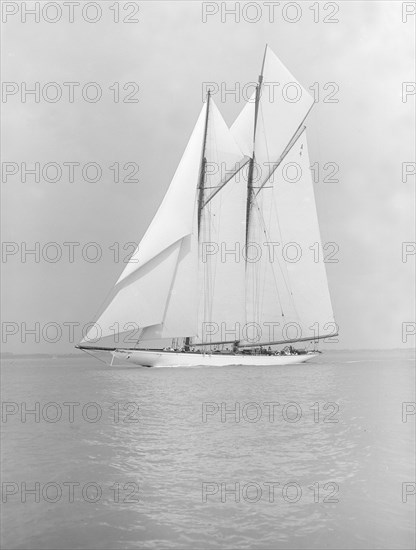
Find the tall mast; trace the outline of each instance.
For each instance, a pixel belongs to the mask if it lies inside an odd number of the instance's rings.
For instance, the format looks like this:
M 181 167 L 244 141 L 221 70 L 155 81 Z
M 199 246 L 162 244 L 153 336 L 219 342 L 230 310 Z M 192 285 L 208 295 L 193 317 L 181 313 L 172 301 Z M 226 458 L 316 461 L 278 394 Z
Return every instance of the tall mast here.
M 254 121 L 253 130 L 253 154 L 249 164 L 247 187 L 247 195 L 246 218 L 246 246 L 249 238 L 249 229 L 250 217 L 253 194 L 253 175 L 255 160 L 255 143 L 259 104 L 263 79 L 263 74 L 265 61 L 267 50 L 267 45 L 266 43 L 261 70 L 261 74 L 259 76 L 258 83 L 256 88 L 255 105 Z
M 210 105 L 210 97 L 212 91 L 208 90 L 207 95 L 207 102 L 205 122 L 204 136 L 202 150 L 202 155 L 200 171 L 199 183 L 198 187 L 199 191 L 198 202 L 198 235 L 200 235 L 200 227 L 201 223 L 202 211 L 204 204 L 204 190 L 205 178 L 206 160 L 205 156 L 207 136 L 208 126 L 209 109 Z

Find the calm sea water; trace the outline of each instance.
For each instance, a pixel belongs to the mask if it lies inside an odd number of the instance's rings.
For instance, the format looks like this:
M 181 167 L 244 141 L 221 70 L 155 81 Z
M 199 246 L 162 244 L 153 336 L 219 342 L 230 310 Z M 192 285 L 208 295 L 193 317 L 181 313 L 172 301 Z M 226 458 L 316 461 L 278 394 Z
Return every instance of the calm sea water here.
M 147 548 L 208 549 L 233 548 L 268 549 L 274 548 L 393 549 L 414 547 L 415 496 L 411 496 L 415 475 L 413 460 L 415 420 L 410 403 L 414 401 L 415 360 L 411 352 L 330 352 L 307 364 L 288 367 L 148 369 L 109 367 L 85 355 L 78 359 L 24 359 L 4 361 L 2 369 L 3 422 L 2 427 L 3 548 L 92 549 Z

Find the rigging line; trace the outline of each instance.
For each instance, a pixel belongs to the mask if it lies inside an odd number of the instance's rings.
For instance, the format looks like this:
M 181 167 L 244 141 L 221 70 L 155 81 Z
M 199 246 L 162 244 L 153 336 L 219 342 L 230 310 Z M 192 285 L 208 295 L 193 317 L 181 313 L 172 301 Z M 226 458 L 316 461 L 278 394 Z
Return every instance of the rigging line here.
M 282 275 L 283 280 L 285 284 L 288 295 L 297 320 L 301 321 L 296 305 L 293 294 L 290 281 L 289 272 L 288 272 L 286 263 L 284 260 L 283 265 L 284 267 L 282 268 L 278 260 L 278 264 Z M 275 210 L 275 217 L 277 220 L 278 229 L 280 238 L 283 244 L 283 238 L 281 233 L 279 220 L 277 210 L 277 206 L 273 201 L 272 206 Z M 272 269 L 273 271 L 273 266 Z
M 218 266 L 218 262 L 221 261 L 221 255 L 218 259 L 218 251 L 214 258 L 210 257 L 210 266 L 207 275 L 209 278 L 208 287 L 209 285 L 209 294 L 207 306 L 210 321 L 212 322 L 214 305 L 214 300 L 217 278 Z M 211 243 L 214 231 L 216 236 L 217 241 L 220 232 L 222 212 L 222 196 L 219 196 L 216 207 L 211 204 L 208 206 L 209 218 L 209 239 Z M 213 135 L 212 137 L 213 145 L 211 143 L 211 149 L 213 149 L 213 155 L 220 171 L 222 167 L 219 162 L 220 156 L 218 145 L 218 134 L 216 125 L 214 124 L 211 131 Z M 232 178 L 236 174 L 233 174 L 229 177 L 221 184 L 221 172 L 220 175 L 220 184 L 214 187 L 215 190 L 207 199 L 202 206 L 204 209 L 217 194 Z M 241 165 L 238 171 L 243 167 Z M 221 250 L 219 250 L 220 256 L 221 254 Z
M 266 288 L 266 269 L 264 270 L 263 281 L 263 286 L 262 305 L 262 309 L 263 307 L 265 294 Z M 270 209 L 269 209 L 269 218 L 268 223 L 269 221 L 269 228 L 271 225 L 272 210 Z M 263 229 L 263 231 L 267 241 L 268 238 L 267 233 L 265 229 Z M 284 315 L 282 306 L 279 301 L 282 317 Z M 262 199 L 264 196 L 264 194 L 262 194 Z
M 212 285 L 215 260 L 216 260 L 215 255 L 211 258 L 207 275 L 208 277 L 208 294 L 207 298 L 208 304 L 208 309 L 209 321 L 212 322 L 212 312 L 213 290 Z M 212 217 L 212 213 L 211 211 L 210 221 L 208 231 L 209 238 L 209 242 L 212 243 L 213 238 Z
M 259 268 L 259 262 L 250 262 L 249 273 L 251 284 L 251 300 L 250 305 L 252 309 L 252 320 L 257 323 L 259 320 L 259 286 L 258 282 Z M 252 240 L 251 242 L 258 242 L 258 224 L 253 223 L 251 228 Z M 257 214 L 255 208 L 252 209 L 253 217 Z
M 262 261 L 258 262 L 257 271 L 257 276 L 256 280 L 258 288 L 257 289 L 257 313 L 259 321 L 262 317 L 263 311 L 263 303 L 261 300 L 261 291 L 263 287 L 262 286 L 260 282 L 262 270 Z M 263 233 L 265 234 L 264 228 L 260 227 L 259 228 L 259 242 L 260 240 L 260 236 L 263 237 Z
M 264 141 L 266 149 L 266 153 L 268 165 L 267 167 L 270 171 L 270 157 L 267 139 L 265 128 L 264 118 L 264 114 L 262 106 L 260 104 L 260 109 L 261 113 L 260 114 L 262 122 L 262 125 L 264 137 Z M 259 191 L 264 187 L 265 182 L 259 187 Z M 266 177 L 266 181 L 268 180 L 270 176 Z
M 252 265 L 252 269 L 253 283 L 252 281 L 253 289 L 253 301 L 252 305 L 254 313 L 254 319 L 257 323 L 260 318 L 261 307 L 260 300 L 260 282 L 261 261 L 257 261 Z M 259 223 L 253 224 L 252 231 L 256 231 L 253 235 L 254 239 L 253 242 L 257 242 L 260 241 L 261 233 L 262 232 L 261 227 Z M 258 215 L 258 208 L 256 204 L 257 203 L 253 203 L 253 217 Z
M 209 255 L 204 271 L 205 281 L 204 321 L 212 322 L 214 299 L 218 261 L 217 255 Z M 210 155 L 221 171 L 221 167 L 219 161 L 220 158 L 218 146 L 218 129 L 214 123 L 210 126 L 209 145 L 207 149 Z M 205 219 L 205 234 L 209 242 L 212 242 L 213 230 L 218 234 L 218 222 L 211 207 L 208 207 Z M 212 187 L 217 190 L 201 205 L 201 209 L 205 207 L 219 190 L 217 185 Z
M 166 301 L 162 319 L 161 323 L 157 323 L 162 325 L 162 330 L 163 332 L 164 324 L 172 296 L 172 291 L 174 284 L 176 280 L 182 249 L 185 239 L 189 237 L 192 241 L 192 234 L 190 237 L 188 236 L 183 237 L 180 242 L 177 260 L 174 271 L 169 288 L 168 297 Z M 140 340 L 146 327 L 143 327 L 140 332 L 139 336 L 134 347 L 140 344 Z M 192 242 L 190 242 L 190 249 L 192 246 Z
M 213 262 L 212 270 L 211 275 L 211 293 L 210 316 L 211 322 L 212 322 L 214 303 L 214 299 L 217 279 L 218 265 L 221 260 L 221 249 L 219 251 L 220 256 L 215 258 L 215 262 Z M 213 222 L 210 226 L 211 236 L 212 239 L 212 231 L 215 230 L 217 240 L 219 240 L 220 229 L 221 225 L 222 209 L 222 199 L 221 195 L 218 199 L 217 216 L 213 215 Z M 219 244 L 221 248 L 221 242 Z
M 291 304 L 295 313 L 297 319 L 300 323 L 300 317 L 296 305 L 295 299 L 293 295 L 292 287 L 289 274 L 287 267 L 286 262 L 283 262 L 284 270 L 282 270 L 282 277 L 285 282 Z M 275 218 L 277 221 L 277 225 L 279 233 L 279 237 L 283 248 L 283 243 L 284 241 L 282 233 L 280 228 L 280 224 L 278 212 L 276 203 L 273 196 L 272 207 L 275 213 Z
M 260 264 L 257 268 L 256 276 L 257 288 L 255 293 L 257 309 L 256 314 L 259 319 L 263 311 L 264 307 L 265 286 L 266 272 L 264 270 L 263 281 L 263 285 L 260 284 Z M 258 109 L 260 112 L 260 118 L 262 123 L 262 127 L 266 151 L 266 155 L 269 165 L 270 163 L 270 157 L 266 133 L 265 130 L 264 113 L 262 104 L 259 100 Z M 255 204 L 257 193 L 253 191 L 254 187 L 251 185 L 253 199 L 251 204 Z M 260 167 L 260 175 L 262 170 L 264 167 Z M 279 299 L 280 309 L 282 310 L 282 307 Z M 264 58 L 263 63 L 262 72 L 264 65 Z M 260 294 L 262 294 L 261 301 L 260 298 Z M 263 184 L 259 189 L 263 188 Z M 259 208 L 258 204 L 257 206 L 258 210 Z M 263 230 L 265 234 L 267 233 Z M 260 290 L 263 289 L 263 292 Z M 267 45 L 266 48 L 267 51 Z
M 300 317 L 298 313 L 294 299 L 291 285 L 290 278 L 286 263 L 284 263 L 284 269 L 285 273 L 282 272 L 283 277 L 287 286 L 288 291 L 291 302 L 297 318 L 300 322 Z M 275 194 L 273 192 L 272 203 L 272 207 L 274 210 L 275 218 L 277 222 L 278 236 L 283 245 L 284 240 L 283 235 L 280 224 L 280 217 L 279 217 Z M 276 188 L 277 191 L 277 185 Z M 286 281 L 287 278 L 287 283 Z
M 290 299 L 291 301 L 297 317 L 300 319 L 297 311 L 291 290 L 286 280 L 285 275 L 282 269 L 279 259 L 278 260 L 278 265 Z M 271 267 L 274 281 L 282 313 L 284 315 L 279 292 L 278 285 L 275 272 L 272 265 Z M 261 223 L 262 223 L 266 233 L 268 233 L 262 214 L 261 209 L 257 206 Z M 269 236 L 268 234 L 268 238 L 270 238 Z
M 258 287 L 257 283 L 258 267 L 256 262 L 250 262 L 246 260 L 246 267 L 247 265 L 246 275 L 248 280 L 248 284 L 250 289 L 250 293 L 247 298 L 247 303 L 249 303 L 251 310 L 251 321 L 256 322 L 258 321 Z M 252 223 L 250 228 L 251 236 L 251 242 L 256 242 L 257 238 L 256 228 L 256 224 Z M 246 257 L 248 260 L 248 249 L 246 249 Z
M 217 260 L 216 255 L 209 255 L 208 260 L 206 263 L 206 305 L 204 321 L 208 322 L 212 322 L 213 297 L 214 295 L 214 278 L 213 274 L 215 273 L 216 263 Z M 208 213 L 206 217 L 206 229 L 208 240 L 208 242 L 212 243 L 213 229 L 213 215 L 212 208 L 209 208 Z
M 206 262 L 206 300 L 205 313 L 204 322 L 212 322 L 212 279 L 213 263 L 214 259 L 212 255 L 209 255 Z M 208 242 L 211 243 L 212 241 L 212 211 L 210 210 L 206 219 L 207 220 L 206 231 Z
M 268 225 L 267 227 L 271 228 L 272 214 L 272 210 L 273 209 L 269 208 L 269 214 Z M 263 286 L 264 284 L 264 295 L 265 293 L 265 289 L 266 273 L 266 269 L 264 272 Z M 282 316 L 284 316 L 284 313 L 282 305 L 279 303 L 280 307 Z M 264 194 L 263 193 L 261 197 L 263 200 L 263 204 L 266 200 L 266 198 Z M 264 229 L 264 233 L 266 236 L 266 240 L 268 240 L 267 232 Z M 272 267 L 271 265 L 271 269 L 273 269 Z M 263 211 L 264 213 L 264 208 Z
M 247 261 L 248 254 L 248 250 L 246 245 L 246 261 L 245 265 L 246 269 L 246 283 L 247 287 L 246 298 L 246 303 L 250 305 L 251 310 L 251 314 L 250 321 L 257 322 L 258 320 L 258 286 L 257 282 L 258 278 L 258 262 Z M 250 230 L 252 238 L 250 242 L 255 242 L 258 240 L 258 236 L 255 230 L 258 229 L 255 224 L 251 224 Z
M 261 289 L 262 289 L 261 295 L 261 299 L 259 299 L 259 309 L 262 315 L 264 311 L 264 305 L 266 293 L 266 274 L 268 273 L 264 269 L 263 273 Z M 264 235 L 267 237 L 266 233 L 263 229 Z
M 270 268 L 272 272 L 278 299 L 282 315 L 284 314 L 279 290 L 275 272 L 274 271 L 273 267 Z M 255 198 L 256 204 L 255 202 L 259 215 L 260 222 L 263 226 L 264 231 L 266 234 L 267 238 L 269 238 L 268 232 L 264 222 L 264 220 L 261 209 L 260 208 L 257 201 L 257 198 Z M 278 263 L 280 270 L 281 268 L 280 263 L 278 259 Z M 284 275 L 283 278 L 284 280 Z
M 303 123 L 314 105 L 312 104 L 298 128 L 280 157 L 261 186 L 259 187 L 257 192 L 252 191 L 253 201 L 253 204 L 257 197 L 257 196 L 264 187 L 286 156 L 290 151 L 305 130 L 305 126 L 302 127 Z M 289 275 L 287 271 L 287 267 L 285 265 L 285 273 L 282 269 L 280 262 L 278 262 L 280 270 L 294 310 L 297 318 L 299 319 L 299 317 L 294 300 L 289 278 Z M 267 140 L 265 130 L 264 133 L 264 139 L 268 162 L 270 165 L 270 158 Z M 264 115 L 261 103 L 259 106 L 263 129 L 265 128 L 264 121 Z M 280 235 L 281 237 L 281 233 L 279 219 L 277 215 L 277 207 L 276 210 L 276 216 Z M 261 214 L 260 209 L 258 204 L 259 213 L 265 227 L 265 221 Z M 276 277 L 272 265 L 272 272 L 276 284 Z M 279 298 L 280 307 L 283 315 L 284 315 L 282 305 Z M 274 201 L 275 198 L 273 193 L 273 206 L 275 206 Z
M 257 300 L 256 303 L 258 320 L 260 320 L 263 312 L 263 304 L 260 299 L 260 296 L 262 287 L 260 283 L 261 270 L 262 266 L 261 260 L 256 267 L 257 269 L 256 279 L 257 287 L 257 292 L 256 296 Z M 258 232 L 257 236 L 259 241 L 263 239 L 263 233 L 266 234 L 266 233 L 263 227 L 259 226 L 258 228 Z M 255 203 L 258 211 L 259 209 L 259 205 Z
M 283 232 L 281 227 L 276 194 L 279 190 L 278 183 L 277 181 L 273 183 L 274 191 L 272 197 L 272 208 L 274 211 L 274 217 L 277 223 L 278 235 L 282 244 L 282 248 L 285 241 L 283 236 Z M 288 269 L 286 262 L 284 262 L 284 273 L 282 272 L 283 277 L 285 281 L 289 293 L 289 297 L 297 319 L 300 323 L 301 321 L 296 305 L 293 294 L 290 277 Z M 292 149 L 303 133 L 305 126 L 303 128 L 295 142 L 292 144 Z
M 210 279 L 210 288 L 209 305 L 209 309 L 210 321 L 212 322 L 213 305 L 214 301 L 215 285 L 215 279 L 218 259 L 218 255 L 214 255 L 212 263 L 211 263 L 209 275 Z M 210 242 L 213 242 L 213 235 L 216 230 L 214 226 L 214 222 L 212 220 L 209 227 Z M 211 210 L 211 220 L 215 217 Z
M 206 260 L 203 265 L 203 300 L 202 323 L 206 322 L 208 317 L 209 295 L 209 276 L 210 260 L 210 256 Z M 203 232 L 204 238 L 204 242 L 209 242 L 209 232 L 208 234 L 210 220 L 209 219 L 210 213 L 205 211 L 204 219 Z

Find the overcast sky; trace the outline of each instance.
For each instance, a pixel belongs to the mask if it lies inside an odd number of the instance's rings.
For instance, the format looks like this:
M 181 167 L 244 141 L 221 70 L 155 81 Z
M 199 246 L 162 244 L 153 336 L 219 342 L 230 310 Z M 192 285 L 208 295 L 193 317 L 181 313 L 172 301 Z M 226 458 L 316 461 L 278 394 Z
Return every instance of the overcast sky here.
M 414 347 L 415 336 L 402 343 L 402 323 L 415 322 L 414 297 L 415 255 L 402 259 L 402 243 L 414 241 L 414 174 L 402 182 L 402 162 L 414 162 L 414 95 L 403 101 L 402 82 L 414 82 L 414 15 L 402 20 L 403 2 L 337 2 L 338 13 L 320 3 L 318 13 L 311 2 L 297 2 L 303 12 L 298 14 L 283 1 L 276 7 L 274 23 L 270 21 L 269 9 L 258 2 L 260 19 L 254 23 L 255 7 L 241 13 L 240 23 L 231 15 L 221 22 L 221 7 L 204 22 L 201 2 L 130 2 L 130 6 L 120 7 L 120 20 L 129 15 L 138 23 L 114 23 L 113 2 L 101 2 L 103 16 L 95 23 L 86 22 L 76 9 L 73 23 L 69 23 L 67 7 L 57 23 L 35 22 L 29 14 L 23 23 L 20 12 L 9 16 L 3 27 L 3 81 L 9 82 L 9 95 L 3 97 L 3 133 L 2 162 L 17 163 L 19 172 L 2 180 L 2 239 L 15 254 L 3 255 L 2 315 L 3 330 L 16 331 L 3 346 L 3 352 L 71 352 L 73 348 L 65 323 L 74 322 L 82 326 L 91 320 L 124 267 L 122 260 L 130 249 L 114 262 L 114 243 L 139 242 L 166 191 L 201 108 L 203 82 L 215 82 L 230 89 L 257 80 L 266 41 L 306 89 L 318 82 L 320 97 L 309 118 L 308 137 L 311 163 L 319 162 L 321 179 L 329 173 L 321 170 L 327 161 L 339 165 L 338 183 L 315 183 L 315 191 L 323 242 L 336 242 L 338 263 L 326 264 L 335 317 L 340 328 L 338 348 L 375 348 Z M 26 183 L 21 182 L 20 163 L 57 163 L 64 169 L 61 181 L 53 183 L 28 177 Z M 22 322 L 29 328 L 55 321 L 63 330 L 62 339 L 53 344 L 28 334 L 26 344 L 21 343 Z M 75 168 L 75 182 L 70 183 L 64 162 L 99 163 L 103 172 L 100 182 L 92 183 L 83 178 L 79 168 Z M 228 95 L 224 103 L 219 91 L 214 97 L 228 124 L 233 123 L 245 100 Z M 139 164 L 138 183 L 114 183 L 114 171 L 107 168 L 117 162 L 121 165 L 121 178 L 125 177 L 124 163 L 130 162 Z M 82 98 L 81 89 L 88 82 L 97 82 L 102 91 L 102 99 L 93 104 Z M 62 259 L 54 264 L 42 258 L 42 247 L 53 241 L 62 246 Z M 54 103 L 44 100 L 41 89 L 47 82 L 58 82 L 63 98 Z M 82 255 L 81 248 L 92 241 L 100 245 L 103 257 L 94 264 Z M 20 92 L 25 81 L 30 89 L 39 81 L 42 95 L 38 104 L 30 94 L 23 103 Z M 30 249 L 39 241 L 41 257 L 28 256 L 22 263 L 21 250 L 24 241 Z M 118 81 L 121 100 L 129 94 L 139 102 L 114 102 Z M 67 82 L 80 82 L 74 89 L 74 102 L 69 103 Z M 69 262 L 69 248 L 64 242 L 81 243 L 74 250 L 74 262 Z M 337 103 L 322 102 L 335 88 Z M 123 91 L 124 83 L 137 82 L 138 94 L 132 86 Z M 45 16 L 53 20 L 56 12 L 49 8 Z M 339 23 L 323 23 L 324 18 L 338 19 Z M 79 328 L 75 328 L 75 339 L 82 336 Z M 54 87 L 45 90 L 53 97 Z M 86 16 L 94 18 L 93 7 Z M 211 1 L 208 10 L 217 9 Z M 55 337 L 52 328 L 47 338 Z

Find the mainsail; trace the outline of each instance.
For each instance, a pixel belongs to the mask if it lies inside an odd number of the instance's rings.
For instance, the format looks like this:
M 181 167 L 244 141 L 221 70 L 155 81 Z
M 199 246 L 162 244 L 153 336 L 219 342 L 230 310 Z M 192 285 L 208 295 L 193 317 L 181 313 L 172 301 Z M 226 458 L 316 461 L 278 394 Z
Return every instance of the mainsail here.
M 246 275 L 246 298 L 247 318 L 254 323 L 255 331 L 252 337 L 261 334 L 261 342 L 268 342 L 331 335 L 336 332 L 322 251 L 306 137 L 304 131 L 262 190 L 253 194 L 253 200 L 249 234 L 252 256 L 256 256 L 256 261 L 248 263 Z
M 252 323 L 253 331 L 246 330 L 246 339 L 258 342 L 280 342 L 334 334 L 336 330 L 322 255 L 313 255 L 313 247 L 321 247 L 304 123 L 313 103 L 312 98 L 267 46 L 256 92 L 243 109 L 231 129 L 242 150 L 247 154 L 251 151 L 251 168 L 247 177 L 246 241 L 248 259 L 246 263 L 246 306 L 247 326 Z

